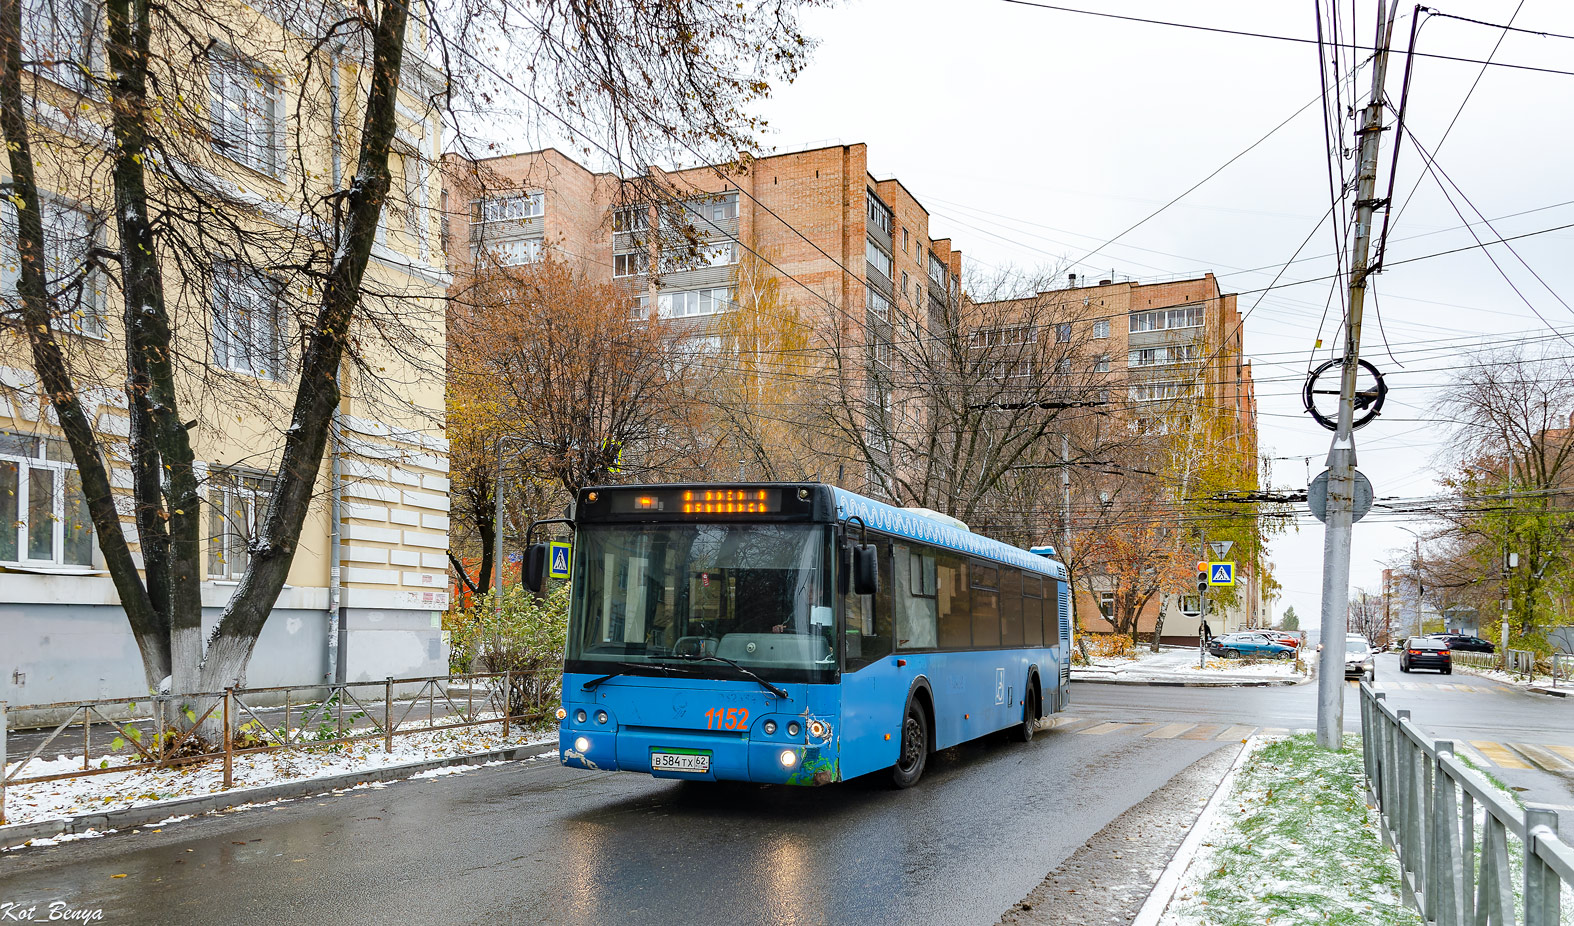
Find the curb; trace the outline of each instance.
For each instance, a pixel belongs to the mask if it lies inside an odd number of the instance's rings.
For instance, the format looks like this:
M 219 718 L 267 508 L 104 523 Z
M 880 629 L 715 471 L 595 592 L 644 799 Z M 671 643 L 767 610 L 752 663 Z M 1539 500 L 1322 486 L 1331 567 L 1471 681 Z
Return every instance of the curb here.
M 1206 680 L 1149 680 L 1106 678 L 1080 678 L 1073 674 L 1071 681 L 1092 684 L 1121 685 L 1156 687 L 1216 688 L 1233 688 L 1250 687 L 1255 688 L 1293 686 L 1307 683 L 1310 679 L 1283 680 L 1271 679 L 1231 681 L 1223 680 L 1212 681 Z
M 1538 685 L 1524 685 L 1511 682 L 1477 671 L 1473 671 L 1474 667 L 1459 664 L 1456 668 L 1464 673 L 1498 682 L 1519 690 L 1546 696 L 1566 698 L 1574 693 L 1574 689 L 1553 689 Z
M 1247 741 L 1181 844 L 1133 920 L 1131 926 L 1157 926 L 1170 904 L 1185 872 L 1199 851 L 1203 837 L 1227 796 L 1230 788 L 1259 737 L 1253 734 Z
M 194 816 L 232 809 L 246 804 L 320 794 L 367 782 L 402 780 L 425 770 L 462 765 L 479 765 L 492 761 L 510 761 L 529 757 L 521 754 L 552 744 L 550 740 L 493 749 L 486 752 L 447 757 L 340 774 L 248 788 L 236 788 L 223 792 L 102 812 L 88 813 L 66 818 L 0 826 L 0 851 L 15 850 L 30 840 L 95 830 L 101 833 L 158 822 L 172 816 Z
M 1543 695 L 1561 698 L 1566 698 L 1570 696 L 1570 691 L 1565 689 L 1551 689 L 1539 686 L 1529 686 L 1525 690 Z

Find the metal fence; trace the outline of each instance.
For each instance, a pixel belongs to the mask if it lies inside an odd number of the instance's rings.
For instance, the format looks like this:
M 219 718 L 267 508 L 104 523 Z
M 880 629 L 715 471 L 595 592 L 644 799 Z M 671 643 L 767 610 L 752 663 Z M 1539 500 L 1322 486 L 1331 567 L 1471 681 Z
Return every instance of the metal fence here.
M 1496 654 L 1466 651 L 1453 651 L 1451 655 L 1455 663 L 1479 669 L 1490 670 L 1499 669 L 1533 679 L 1538 670 L 1538 660 L 1534 651 L 1510 649 L 1502 656 Z M 1555 654 L 1551 671 L 1557 672 L 1557 658 Z M 1563 668 L 1566 679 L 1569 665 L 1565 664 Z M 1563 656 L 1566 660 L 1570 658 L 1568 654 L 1557 654 Z
M 1560 921 L 1560 894 L 1563 883 L 1574 883 L 1574 850 L 1558 837 L 1556 812 L 1548 807 L 1528 803 L 1523 810 L 1515 807 L 1455 755 L 1453 741 L 1431 739 L 1411 722 L 1408 710 L 1395 710 L 1365 681 L 1360 685 L 1365 775 L 1378 809 L 1384 835 L 1396 848 L 1405 883 L 1424 919 L 1439 926 L 1556 926 Z M 1516 881 L 1510 867 L 1511 852 L 1522 859 L 1522 874 Z M 1478 834 L 1476 822 L 1478 808 L 1484 818 Z M 1511 847 L 1511 838 L 1520 844 L 1517 852 Z
M 561 675 L 556 672 L 506 672 L 411 678 L 389 678 L 378 682 L 229 689 L 213 692 L 10 707 L 0 701 L 0 824 L 5 824 L 5 789 L 22 785 L 222 760 L 224 788 L 234 786 L 234 757 L 282 750 L 330 748 L 353 742 L 382 739 L 385 752 L 392 752 L 395 736 L 498 724 L 506 737 L 513 726 L 545 723 L 560 702 Z M 61 710 L 68 713 L 14 768 L 7 765 L 7 714 Z M 28 776 L 24 772 L 47 749 L 76 751 L 80 745 L 81 769 Z M 129 749 L 130 762 L 108 763 L 105 737 L 113 737 L 117 750 Z M 146 705 L 148 713 L 142 720 L 119 720 L 109 714 Z M 394 691 L 408 686 L 417 686 L 413 697 L 396 700 Z M 100 732 L 98 765 L 94 753 L 94 726 Z M 257 706 L 261 695 L 284 706 Z

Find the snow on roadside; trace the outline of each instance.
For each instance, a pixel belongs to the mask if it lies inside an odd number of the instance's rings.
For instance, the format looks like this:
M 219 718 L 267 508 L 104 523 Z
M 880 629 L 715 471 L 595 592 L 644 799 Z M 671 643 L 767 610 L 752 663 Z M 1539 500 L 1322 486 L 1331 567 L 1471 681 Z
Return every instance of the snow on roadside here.
M 1421 926 L 1420 918 L 1402 904 L 1397 861 L 1368 815 L 1361 789 L 1361 751 L 1358 737 L 1349 737 L 1345 749 L 1336 753 L 1317 749 L 1313 735 L 1257 740 L 1230 793 L 1208 825 L 1202 848 L 1187 868 L 1161 926 L 1242 926 L 1265 923 L 1283 926 L 1329 922 Z
M 1198 651 L 1192 647 L 1164 647 L 1157 654 L 1144 650 L 1133 658 L 1102 658 L 1089 666 L 1072 666 L 1072 678 L 1169 679 L 1194 679 L 1226 682 L 1236 679 L 1295 679 L 1304 677 L 1304 672 L 1296 672 L 1294 660 L 1270 660 L 1251 662 L 1245 660 L 1210 657 L 1200 667 Z
M 523 730 L 515 728 L 506 739 L 497 728 L 475 727 L 395 736 L 393 751 L 384 753 L 381 737 L 336 746 L 310 747 L 236 756 L 233 760 L 233 783 L 239 789 L 373 770 L 413 762 L 478 753 L 505 747 L 537 743 L 552 735 L 550 728 Z M 110 811 L 223 792 L 223 761 L 217 760 L 166 769 L 146 769 L 6 787 L 7 823 L 25 823 L 68 818 L 82 813 Z M 81 770 L 82 759 L 63 756 L 49 760 L 36 759 L 26 764 L 25 778 Z M 415 777 L 433 778 L 460 772 L 457 766 L 427 771 Z M 13 775 L 21 762 L 11 762 L 5 769 Z M 117 757 L 115 764 L 124 764 L 128 759 Z M 555 751 L 532 757 L 556 756 Z

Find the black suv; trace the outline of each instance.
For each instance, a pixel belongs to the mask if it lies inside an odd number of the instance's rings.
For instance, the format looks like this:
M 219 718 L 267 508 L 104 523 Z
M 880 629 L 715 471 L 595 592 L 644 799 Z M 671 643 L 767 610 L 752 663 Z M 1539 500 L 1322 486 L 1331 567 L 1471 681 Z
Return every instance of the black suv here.
M 1429 638 L 1445 642 L 1451 650 L 1458 651 L 1490 653 L 1495 653 L 1495 645 L 1487 640 L 1474 636 L 1450 633 L 1434 633 L 1428 635 Z
M 1427 637 L 1410 637 L 1400 655 L 1400 671 L 1406 673 L 1422 668 L 1435 669 L 1444 674 L 1452 674 L 1451 654 L 1448 643 L 1444 640 Z

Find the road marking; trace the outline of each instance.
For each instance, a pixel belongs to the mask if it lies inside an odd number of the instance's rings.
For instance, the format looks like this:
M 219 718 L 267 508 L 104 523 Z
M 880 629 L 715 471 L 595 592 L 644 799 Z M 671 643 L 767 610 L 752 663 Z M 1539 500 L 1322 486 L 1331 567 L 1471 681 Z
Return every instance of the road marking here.
M 1214 738 L 1221 741 L 1228 740 L 1240 740 L 1249 736 L 1257 727 L 1250 725 L 1234 725 L 1218 735 Z
M 1456 753 L 1466 758 L 1473 764 L 1480 767 L 1489 767 L 1492 763 L 1465 742 L 1457 739 L 1454 743 Z
M 1205 740 L 1212 739 L 1214 734 L 1221 730 L 1221 725 L 1215 724 L 1199 724 L 1178 738 L 1190 740 Z
M 1148 738 L 1171 739 L 1188 730 L 1192 729 L 1195 725 L 1190 723 L 1169 723 L 1144 735 Z
M 1066 722 L 1059 724 L 1054 728 L 1057 732 L 1074 733 L 1080 732 L 1088 728 L 1100 724 L 1098 720 L 1083 718 L 1069 718 Z
M 1519 769 L 1531 769 L 1530 765 L 1499 743 L 1482 741 L 1469 741 L 1481 754 L 1491 762 L 1501 767 Z
M 1557 754 L 1539 745 L 1529 744 L 1511 743 L 1510 746 L 1542 769 L 1555 772 L 1567 771 L 1571 768 L 1570 763 Z
M 1075 731 L 1080 734 L 1093 735 L 1102 735 L 1126 728 L 1131 725 L 1118 722 L 1107 722 Z
M 1548 745 L 1544 747 L 1550 750 L 1574 764 L 1574 747 L 1555 745 Z
M 1284 728 L 1265 728 L 1260 731 L 1260 735 L 1269 736 L 1284 736 L 1288 735 L 1288 730 Z

